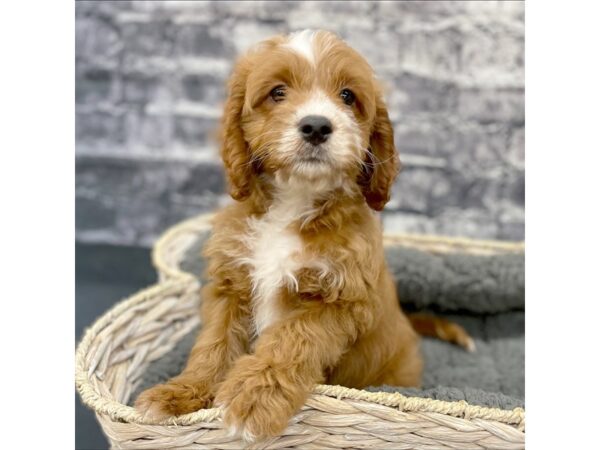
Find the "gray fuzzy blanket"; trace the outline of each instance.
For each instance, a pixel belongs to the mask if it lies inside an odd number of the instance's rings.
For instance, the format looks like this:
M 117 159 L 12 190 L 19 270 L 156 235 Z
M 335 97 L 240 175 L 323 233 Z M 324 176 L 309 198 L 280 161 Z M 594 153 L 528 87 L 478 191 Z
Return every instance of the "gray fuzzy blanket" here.
M 375 386 L 366 389 L 373 391 L 396 391 L 408 395 L 453 401 L 465 400 L 471 404 L 509 409 L 524 406 L 524 257 L 523 253 L 488 256 L 477 256 L 462 254 L 434 255 L 409 248 L 398 247 L 387 249 L 387 260 L 395 278 L 403 309 L 411 311 L 429 311 L 461 324 L 474 338 L 477 348 L 476 353 L 469 353 L 460 348 L 439 340 L 424 338 L 422 345 L 425 363 L 422 389 Z M 171 352 L 151 364 L 132 399 L 142 390 L 177 374 L 182 370 L 196 335 L 197 329 L 181 340 Z M 199 236 L 198 241 L 188 251 L 182 266 L 187 272 L 202 274 L 203 262 L 199 256 L 204 236 Z

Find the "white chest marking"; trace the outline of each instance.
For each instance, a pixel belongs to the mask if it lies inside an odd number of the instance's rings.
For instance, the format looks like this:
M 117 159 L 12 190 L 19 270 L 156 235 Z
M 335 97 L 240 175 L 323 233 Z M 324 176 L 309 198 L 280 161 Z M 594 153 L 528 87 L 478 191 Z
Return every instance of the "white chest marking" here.
M 251 220 L 246 243 L 251 253 L 245 262 L 249 264 L 253 291 L 252 299 L 255 330 L 257 336 L 267 327 L 278 320 L 281 315 L 278 305 L 277 296 L 282 286 L 297 290 L 297 282 L 295 274 L 302 264 L 302 242 L 300 236 L 288 226 L 312 208 L 312 197 L 304 192 L 295 189 L 288 192 L 282 193 L 263 217 Z

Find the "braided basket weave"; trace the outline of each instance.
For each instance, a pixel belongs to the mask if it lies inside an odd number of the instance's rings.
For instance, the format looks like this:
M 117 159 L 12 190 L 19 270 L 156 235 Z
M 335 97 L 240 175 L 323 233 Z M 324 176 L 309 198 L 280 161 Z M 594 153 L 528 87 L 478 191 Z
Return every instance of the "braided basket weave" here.
M 199 284 L 196 278 L 179 267 L 184 255 L 199 233 L 210 230 L 210 216 L 201 216 L 182 223 L 168 230 L 158 241 L 153 251 L 153 262 L 159 274 L 160 283 L 144 290 L 116 305 L 96 321 L 86 332 L 76 351 L 76 385 L 84 403 L 94 410 L 100 424 L 114 449 L 228 449 L 251 448 L 279 449 L 288 448 L 319 449 L 364 448 L 407 449 L 523 449 L 525 445 L 525 413 L 523 409 L 505 410 L 470 405 L 464 401 L 452 402 L 405 396 L 398 393 L 370 392 L 337 386 L 318 385 L 302 409 L 294 417 L 282 436 L 249 446 L 223 429 L 219 409 L 208 409 L 154 423 L 147 420 L 128 404 L 148 364 L 164 355 L 183 337 L 199 324 Z M 407 246 L 434 253 L 458 251 L 479 254 L 490 254 L 523 250 L 523 244 L 408 235 L 385 235 L 385 244 Z

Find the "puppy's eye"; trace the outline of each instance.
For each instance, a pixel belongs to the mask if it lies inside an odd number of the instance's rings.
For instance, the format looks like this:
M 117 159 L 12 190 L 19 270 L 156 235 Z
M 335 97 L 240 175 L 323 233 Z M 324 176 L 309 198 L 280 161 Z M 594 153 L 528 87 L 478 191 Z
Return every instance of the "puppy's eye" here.
M 285 97 L 286 93 L 285 86 L 281 85 L 280 85 L 271 90 L 270 95 L 271 98 L 276 102 L 282 102 Z
M 340 92 L 340 96 L 345 104 L 348 105 L 352 105 L 355 101 L 355 96 L 353 92 L 348 89 L 344 89 Z

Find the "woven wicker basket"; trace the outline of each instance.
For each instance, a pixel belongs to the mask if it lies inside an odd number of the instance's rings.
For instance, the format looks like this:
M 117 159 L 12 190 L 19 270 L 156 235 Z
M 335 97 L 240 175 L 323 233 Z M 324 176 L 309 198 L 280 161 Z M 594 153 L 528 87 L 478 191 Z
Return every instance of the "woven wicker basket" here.
M 469 405 L 466 401 L 451 402 L 404 396 L 398 393 L 376 393 L 336 386 L 319 385 L 282 436 L 249 447 L 237 438 L 228 435 L 222 427 L 219 409 L 206 409 L 158 423 L 149 422 L 127 404 L 148 364 L 171 350 L 178 341 L 198 325 L 199 286 L 195 277 L 179 268 L 184 255 L 199 233 L 210 230 L 210 216 L 200 216 L 173 227 L 160 238 L 153 251 L 153 262 L 159 273 L 160 283 L 142 291 L 116 305 L 96 321 L 86 332 L 76 351 L 76 385 L 84 403 L 94 410 L 102 428 L 115 449 L 224 449 L 257 448 L 277 449 L 288 448 L 322 449 L 337 448 L 436 449 L 524 449 L 525 413 L 523 409 L 505 410 Z M 386 235 L 385 245 L 404 245 L 435 253 L 458 251 L 481 254 L 523 251 L 523 244 L 507 243 L 408 235 Z

